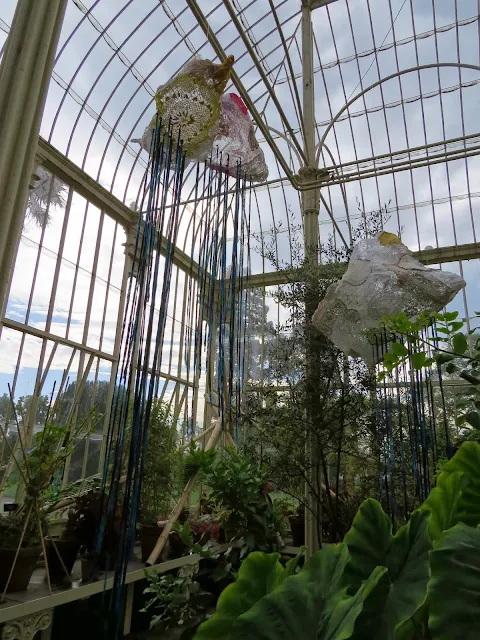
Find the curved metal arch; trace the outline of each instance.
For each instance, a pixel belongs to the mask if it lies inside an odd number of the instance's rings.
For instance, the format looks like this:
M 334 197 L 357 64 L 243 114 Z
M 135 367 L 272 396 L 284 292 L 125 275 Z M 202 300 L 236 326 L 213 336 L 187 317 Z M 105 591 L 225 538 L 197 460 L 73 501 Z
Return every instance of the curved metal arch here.
M 332 213 L 323 196 L 320 197 L 336 231 L 347 248 L 348 244 L 343 235 Z M 341 191 L 343 200 L 345 205 L 347 222 L 350 240 L 350 244 L 352 241 L 352 230 L 349 215 L 349 211 L 347 198 L 344 185 L 341 185 Z M 302 159 L 297 153 L 296 149 L 287 136 L 276 129 L 272 127 L 267 127 L 284 140 L 290 148 L 290 149 L 294 151 L 301 167 Z M 336 165 L 337 164 L 331 151 L 325 143 L 325 149 L 331 158 L 334 168 L 338 172 Z
M 373 89 L 387 81 L 394 79 L 406 74 L 414 72 L 419 72 L 423 70 L 439 68 L 463 68 L 476 71 L 480 71 L 480 66 L 463 63 L 455 63 L 433 63 L 426 65 L 420 65 L 406 69 L 400 70 L 390 75 L 380 79 L 365 89 L 361 91 L 352 98 L 340 109 L 326 128 L 316 148 L 316 160 L 317 166 L 323 146 L 327 136 L 341 115 L 358 99 Z M 313 187 L 316 183 L 305 184 L 302 190 Z
M 110 133 L 102 155 L 97 175 L 97 179 L 99 179 L 107 151 L 119 123 L 129 105 L 144 85 L 142 82 L 119 115 Z M 117 83 L 116 87 L 103 107 L 100 116 L 103 114 L 114 93 L 131 70 L 132 65 L 130 65 Z M 93 141 L 94 136 L 98 126 L 98 122 L 96 122 L 90 135 L 87 147 L 84 153 L 82 167 L 84 167 L 90 146 Z M 137 152 L 132 167 L 130 168 L 128 182 L 125 186 L 125 195 L 128 190 L 129 186 L 135 167 L 141 156 Z M 167 55 L 156 66 L 149 74 L 145 80 L 147 80 L 172 53 L 176 47 L 183 42 L 179 39 L 174 49 L 169 51 Z M 81 105 L 80 111 L 76 118 L 74 127 L 70 135 L 68 148 L 70 148 L 78 121 L 84 109 L 84 105 Z M 116 175 L 126 148 L 124 145 L 117 162 L 115 170 L 112 180 L 111 189 L 115 183 Z M 137 56 L 132 64 L 135 64 L 148 50 L 158 38 L 158 35 L 148 46 L 143 49 L 142 53 Z M 148 109 L 147 105 L 133 126 L 128 138 L 133 134 L 133 132 Z M 96 80 L 95 85 L 98 83 L 103 73 L 104 73 L 115 56 L 114 54 L 105 65 Z M 55 127 L 55 123 L 64 100 L 64 95 L 60 105 L 57 109 L 57 113 L 50 134 L 50 138 L 53 134 Z M 93 50 L 99 39 L 98 37 L 94 44 L 89 50 L 82 61 L 82 65 Z M 227 46 L 232 46 L 241 39 L 238 34 Z M 262 36 L 261 41 L 265 39 L 276 30 L 272 29 Z M 187 35 L 192 33 L 199 28 L 198 23 L 189 30 Z M 227 22 L 221 26 L 217 33 L 219 33 L 229 26 Z M 247 56 L 246 51 L 237 58 L 237 62 Z M 78 29 L 78 24 L 68 39 L 70 42 L 72 36 Z M 220 7 L 220 3 L 210 11 L 209 15 Z M 119 12 L 111 19 L 110 24 L 118 18 Z M 198 51 L 209 44 L 205 41 Z M 289 16 L 286 20 L 286 22 L 291 20 L 293 16 Z M 242 75 L 248 74 L 249 68 Z M 182 14 L 187 10 L 187 6 L 181 13 Z M 97 0 L 94 6 L 96 6 L 100 0 Z M 73 80 L 71 80 L 68 86 L 71 86 Z M 261 16 L 260 21 L 266 18 Z M 172 27 L 170 22 L 167 28 Z M 85 19 L 84 15 L 80 23 Z M 128 41 L 128 36 L 124 41 Z M 65 47 L 61 47 L 63 52 Z

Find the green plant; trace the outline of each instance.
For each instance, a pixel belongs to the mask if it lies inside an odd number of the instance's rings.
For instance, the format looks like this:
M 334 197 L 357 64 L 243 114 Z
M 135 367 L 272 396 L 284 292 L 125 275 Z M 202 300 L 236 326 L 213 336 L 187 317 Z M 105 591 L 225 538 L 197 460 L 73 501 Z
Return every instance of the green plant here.
M 198 640 L 221 638 L 277 639 L 318 638 L 365 640 L 450 640 L 454 638 L 475 639 L 478 635 L 478 619 L 480 615 L 480 476 L 480 444 L 469 442 L 463 445 L 452 459 L 444 465 L 435 488 L 422 506 L 412 514 L 410 521 L 393 535 L 391 522 L 376 500 L 367 500 L 362 504 L 343 543 L 326 547 L 309 559 L 298 575 L 288 577 L 278 563 L 278 554 L 251 553 L 241 566 L 237 581 L 222 592 L 215 615 L 201 626 L 196 636 Z
M 207 472 L 213 463 L 216 457 L 216 450 L 212 448 L 207 450 L 200 448 L 194 441 L 190 441 L 187 455 L 185 456 L 184 465 L 184 484 L 198 471 Z
M 67 534 L 75 538 L 79 544 L 81 553 L 87 554 L 91 554 L 95 551 L 99 529 L 101 525 L 104 507 L 101 496 L 101 492 L 93 490 L 87 493 L 77 496 L 75 506 L 69 514 Z M 103 537 L 102 552 L 106 554 L 115 555 L 117 549 L 120 526 L 120 514 L 117 510 L 114 517 L 108 519 Z
M 144 590 L 144 594 L 150 596 L 142 612 L 155 612 L 151 620 L 150 627 L 165 631 L 174 624 L 184 625 L 193 620 L 204 607 L 196 600 L 196 596 L 202 595 L 199 584 L 194 578 L 196 569 L 188 566 L 178 571 L 177 575 L 169 574 L 160 574 L 155 571 L 144 571 L 149 586 Z
M 232 448 L 216 455 L 211 462 L 203 471 L 203 477 L 206 483 L 210 488 L 210 498 L 217 506 L 218 511 L 223 511 L 225 516 L 223 525 L 229 539 L 242 537 L 248 550 L 258 549 L 268 551 L 272 551 L 276 543 L 277 535 L 275 528 L 272 508 L 261 493 L 261 488 L 265 480 L 265 469 L 257 466 L 248 455 L 237 449 Z
M 296 508 L 292 500 L 289 497 L 275 498 L 272 503 L 273 517 L 273 521 L 275 528 L 283 538 L 288 532 L 289 528 L 288 517 L 296 512 Z
M 434 313 L 425 311 L 412 321 L 404 312 L 395 316 L 383 318 L 383 323 L 387 331 L 391 333 L 392 342 L 389 352 L 384 355 L 383 362 L 384 369 L 379 375 L 380 380 L 409 360 L 415 370 L 434 365 L 444 368 L 447 374 L 457 376 L 466 383 L 467 390 L 463 390 L 461 400 L 456 403 L 456 408 L 462 411 L 456 418 L 456 426 L 463 426 L 466 422 L 476 430 L 480 430 L 480 335 L 477 328 L 464 332 L 465 321 L 458 319 L 458 312 Z M 434 336 L 428 336 L 427 330 L 434 324 Z M 399 336 L 404 336 L 406 344 L 395 341 Z M 480 318 L 480 312 L 476 312 L 476 316 Z
M 139 521 L 143 524 L 155 524 L 158 520 L 167 516 L 178 491 L 179 474 L 181 470 L 183 461 L 183 453 L 179 444 L 175 421 L 169 410 L 168 406 L 158 400 L 152 407 L 149 425 L 147 448 L 144 464 L 139 511 Z
M 425 601 L 427 584 L 429 579 L 429 552 L 432 546 L 428 531 L 428 522 L 431 515 L 426 511 L 415 512 L 408 523 L 399 529 L 395 536 L 392 535 L 392 524 L 377 501 L 369 499 L 362 504 L 344 541 L 348 548 L 351 558 L 346 574 L 349 592 L 354 592 L 371 573 L 375 567 L 382 566 L 388 569 L 367 600 L 356 624 L 354 637 L 384 640 L 394 637 L 395 628 L 411 618 Z
M 364 601 L 386 570 L 377 567 L 354 596 L 347 596 L 342 582 L 345 569 L 350 558 L 346 545 L 342 544 L 337 546 L 328 546 L 308 560 L 300 572 L 296 574 L 297 560 L 291 560 L 284 569 L 279 561 L 279 554 L 251 553 L 241 566 L 237 581 L 226 588 L 219 598 L 215 615 L 201 625 L 195 638 L 199 640 L 262 638 L 272 640 L 291 638 L 314 639 L 341 639 L 350 637 Z
M 52 513 L 56 511 L 60 511 L 65 508 L 75 503 L 76 498 L 86 494 L 92 491 L 97 491 L 101 489 L 102 478 L 100 474 L 95 475 L 75 481 L 64 488 L 50 492 L 46 498 L 44 508 L 47 513 Z
M 18 530 L 19 534 L 16 540 L 16 546 L 36 546 L 46 532 L 45 503 L 50 491 L 51 485 L 58 474 L 63 472 L 64 465 L 75 449 L 94 429 L 98 421 L 98 413 L 93 409 L 83 419 L 75 419 L 69 413 L 69 419 L 62 421 L 59 417 L 61 403 L 46 410 L 44 429 L 33 436 L 30 449 L 26 450 L 16 412 L 15 417 L 17 425 L 19 449 L 18 453 L 12 450 L 12 465 L 10 474 L 5 479 L 5 485 L 14 484 L 21 480 L 25 493 L 24 501 L 10 517 L 8 524 L 0 528 L 0 547 L 11 543 L 12 532 Z M 12 402 L 12 410 L 16 409 Z M 22 423 L 26 418 L 22 416 Z
M 478 628 L 480 593 L 480 530 L 460 523 L 444 534 L 430 555 L 431 578 L 429 582 L 427 598 L 429 605 L 428 626 L 434 638 L 463 638 L 467 640 L 478 637 Z
M 19 513 L 11 513 L 0 517 L 0 548 L 5 549 L 17 549 L 21 540 L 21 548 L 27 548 L 40 546 L 41 541 L 40 530 L 37 518 L 33 517 L 29 518 L 25 523 L 25 515 L 21 512 Z M 42 530 L 46 532 L 46 523 L 42 518 Z

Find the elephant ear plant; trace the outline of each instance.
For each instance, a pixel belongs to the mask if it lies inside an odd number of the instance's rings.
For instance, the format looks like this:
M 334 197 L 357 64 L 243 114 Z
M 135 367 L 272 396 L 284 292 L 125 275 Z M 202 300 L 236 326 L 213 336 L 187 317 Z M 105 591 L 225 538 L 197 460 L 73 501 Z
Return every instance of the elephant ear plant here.
M 436 485 L 422 506 L 412 514 L 410 521 L 393 535 L 391 522 L 377 501 L 370 499 L 363 502 L 343 543 L 327 546 L 307 560 L 302 570 L 297 571 L 292 563 L 282 568 L 278 554 L 251 553 L 242 564 L 236 582 L 226 588 L 219 598 L 215 615 L 201 625 L 195 637 L 199 640 L 229 639 L 270 640 L 324 639 L 339 640 L 452 640 L 456 638 L 471 640 L 478 638 L 480 609 L 480 444 L 467 441 L 444 467 Z
M 308 560 L 301 571 L 296 573 L 296 561 L 290 561 L 285 568 L 279 562 L 280 554 L 251 553 L 242 564 L 236 582 L 228 586 L 222 593 L 218 601 L 215 615 L 201 625 L 195 637 L 198 640 L 209 640 L 222 639 L 237 640 L 259 638 L 273 640 L 300 638 L 307 640 L 319 638 L 323 640 L 350 638 L 357 618 L 362 609 L 364 600 L 387 570 L 380 567 L 374 569 L 368 578 L 352 596 L 347 595 L 343 581 L 344 573 L 350 558 L 348 548 L 343 544 L 334 546 L 328 546 Z

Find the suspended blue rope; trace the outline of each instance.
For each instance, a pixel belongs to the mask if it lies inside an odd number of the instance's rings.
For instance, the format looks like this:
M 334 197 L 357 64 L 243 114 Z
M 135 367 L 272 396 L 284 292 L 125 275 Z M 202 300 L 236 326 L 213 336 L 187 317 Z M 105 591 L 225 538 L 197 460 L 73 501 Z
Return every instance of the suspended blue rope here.
M 108 429 L 102 487 L 103 516 L 96 546 L 96 558 L 101 555 L 106 539 L 113 530 L 116 536 L 115 570 L 109 608 L 108 638 L 120 638 L 123 634 L 123 617 L 125 602 L 125 578 L 128 564 L 133 553 L 144 460 L 148 442 L 148 425 L 156 388 L 155 373 L 160 368 L 173 262 L 173 253 L 178 227 L 178 218 L 184 163 L 181 141 L 172 139 L 170 132 L 158 122 L 153 138 L 149 164 L 144 182 L 144 189 L 140 210 L 146 212 L 139 217 L 127 295 L 125 319 L 122 328 L 122 340 L 120 362 L 116 379 L 116 388 L 126 387 L 126 394 L 117 393 Z M 155 311 L 157 291 L 160 287 L 161 256 L 160 249 L 162 241 L 165 249 L 158 319 Z M 172 204 L 168 212 L 167 203 L 169 188 L 172 192 Z M 120 519 L 122 526 L 117 526 Z
M 444 393 L 440 368 L 436 369 L 428 367 L 419 369 L 414 366 L 413 359 L 415 354 L 409 341 L 402 343 L 409 353 L 402 365 L 396 369 L 393 375 L 384 377 L 382 384 L 377 386 L 375 397 L 376 432 L 377 444 L 381 453 L 383 470 L 379 479 L 379 491 L 380 499 L 391 513 L 392 519 L 399 510 L 400 503 L 404 519 L 429 495 L 437 468 L 440 454 L 437 429 L 438 423 L 434 392 L 434 383 L 437 379 L 443 416 L 447 457 L 449 456 L 450 436 L 447 422 Z M 375 337 L 373 348 L 376 361 L 380 361 L 383 353 L 389 351 L 392 337 L 381 331 Z M 424 346 L 436 340 L 433 326 L 421 335 Z M 395 341 L 399 343 L 399 336 L 395 336 Z

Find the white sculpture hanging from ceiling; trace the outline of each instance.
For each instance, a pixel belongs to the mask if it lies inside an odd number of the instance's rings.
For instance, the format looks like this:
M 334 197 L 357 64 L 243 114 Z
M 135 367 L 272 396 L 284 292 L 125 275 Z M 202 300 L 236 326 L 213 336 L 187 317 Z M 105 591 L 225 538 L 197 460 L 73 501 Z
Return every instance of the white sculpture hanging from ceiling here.
M 375 364 L 376 358 L 375 350 L 366 334 L 370 330 L 379 327 L 383 317 L 405 312 L 410 318 L 426 310 L 439 311 L 454 298 L 457 293 L 465 287 L 465 281 L 454 273 L 427 268 L 412 256 L 412 252 L 394 234 L 383 232 L 376 238 L 360 241 L 355 246 L 346 272 L 340 281 L 331 285 L 313 317 L 315 327 L 347 355 L 362 358 L 369 364 Z
M 158 89 L 155 97 L 158 115 L 162 122 L 171 124 L 174 138 L 180 134 L 183 141 L 187 161 L 201 162 L 212 156 L 212 165 L 235 176 L 238 161 L 242 163 L 242 172 L 249 179 L 257 182 L 267 180 L 268 170 L 263 153 L 255 137 L 253 123 L 241 98 L 233 93 L 223 95 L 233 64 L 233 57 L 229 57 L 221 66 L 210 61 L 197 58 L 185 65 L 177 75 Z M 153 136 L 157 121 L 156 115 L 146 128 L 142 138 L 131 140 L 150 153 Z
M 183 148 L 188 160 L 200 161 L 205 159 L 211 151 L 214 140 L 219 131 L 221 118 L 221 99 L 228 81 L 234 61 L 233 56 L 229 56 L 224 63 L 218 64 L 200 58 L 196 58 L 187 63 L 173 78 L 158 88 L 155 97 L 157 114 L 163 125 L 172 127 L 172 138 L 177 139 L 180 133 L 183 142 Z M 158 118 L 154 116 L 141 139 L 131 140 L 140 143 L 144 149 L 150 152 L 153 132 Z
M 241 163 L 242 171 L 248 179 L 257 182 L 265 181 L 268 176 L 268 168 L 266 164 L 264 155 L 255 137 L 253 123 L 249 115 L 247 108 L 239 96 L 233 93 L 222 96 L 222 115 L 219 133 L 213 142 L 212 165 L 227 171 L 231 175 L 235 177 L 238 163 Z

